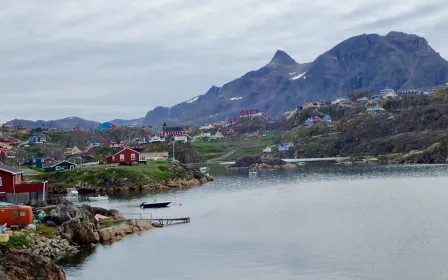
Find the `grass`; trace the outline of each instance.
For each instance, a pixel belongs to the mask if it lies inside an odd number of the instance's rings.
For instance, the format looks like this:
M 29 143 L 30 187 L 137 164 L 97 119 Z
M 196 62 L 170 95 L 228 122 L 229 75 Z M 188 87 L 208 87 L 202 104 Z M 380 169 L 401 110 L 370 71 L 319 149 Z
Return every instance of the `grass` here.
M 116 221 L 111 219 L 107 219 L 105 220 L 99 224 L 100 226 L 100 228 L 106 228 L 111 227 L 117 225 L 121 223 L 120 221 Z
M 28 246 L 29 244 L 28 240 L 27 240 L 25 235 L 11 235 L 8 242 L 0 242 L 0 245 L 4 245 L 10 247 L 19 247 Z
M 227 159 L 230 160 L 234 160 L 243 156 L 260 155 L 263 149 L 269 146 L 275 145 L 280 139 L 280 135 L 273 135 L 270 137 L 258 136 L 254 136 L 242 137 L 237 139 L 221 141 L 196 141 L 192 143 L 204 159 L 211 159 L 219 157 L 224 155 L 233 150 L 237 150 L 234 154 Z
M 48 238 L 54 238 L 58 229 L 54 227 L 48 227 L 47 225 L 40 223 L 36 225 L 36 232 L 39 234 Z
M 115 186 L 122 186 L 137 187 L 159 182 L 164 182 L 174 178 L 176 174 L 170 169 L 170 164 L 166 161 L 151 161 L 144 165 L 120 166 L 114 167 L 102 165 L 98 166 L 86 167 L 55 173 L 51 173 L 43 174 L 38 177 L 41 179 L 48 180 L 53 190 L 63 190 L 67 188 L 73 188 L 77 183 L 81 182 L 90 184 L 92 186 L 97 186 L 109 188 L 113 188 Z

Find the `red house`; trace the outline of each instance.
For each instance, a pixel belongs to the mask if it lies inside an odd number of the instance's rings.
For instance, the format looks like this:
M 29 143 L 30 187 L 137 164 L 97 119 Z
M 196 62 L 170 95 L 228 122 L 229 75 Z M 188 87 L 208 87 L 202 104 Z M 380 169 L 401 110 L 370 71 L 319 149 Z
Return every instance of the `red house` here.
M 5 165 L 0 164 L 0 201 L 6 201 L 18 203 L 44 203 L 46 199 L 46 194 L 48 191 L 48 186 L 46 181 L 37 181 L 29 182 L 23 181 L 23 171 L 15 169 Z M 23 193 L 29 193 L 29 197 L 28 201 L 23 201 L 22 198 L 16 197 L 15 194 L 20 194 Z
M 110 155 L 106 157 L 106 161 L 108 164 L 112 164 L 117 163 L 123 165 L 128 165 L 142 163 L 146 163 L 146 156 L 134 150 L 129 148 L 126 148 L 122 150 L 113 155 Z

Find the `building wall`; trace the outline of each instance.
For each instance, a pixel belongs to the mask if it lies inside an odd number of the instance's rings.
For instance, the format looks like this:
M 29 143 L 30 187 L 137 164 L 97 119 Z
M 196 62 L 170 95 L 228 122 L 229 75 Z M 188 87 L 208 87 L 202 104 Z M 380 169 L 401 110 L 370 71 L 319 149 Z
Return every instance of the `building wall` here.
M 0 170 L 0 176 L 2 183 L 0 187 L 0 192 L 11 193 L 13 193 L 14 188 L 13 186 L 15 178 L 13 175 L 7 172 Z
M 115 163 L 126 164 L 130 164 L 133 162 L 139 162 L 140 160 L 140 154 L 137 152 L 130 149 L 126 149 L 122 151 L 121 151 L 115 155 L 114 156 L 114 161 Z M 123 160 L 120 159 L 120 155 L 124 155 L 124 156 Z M 135 159 L 132 159 L 132 155 L 135 155 Z

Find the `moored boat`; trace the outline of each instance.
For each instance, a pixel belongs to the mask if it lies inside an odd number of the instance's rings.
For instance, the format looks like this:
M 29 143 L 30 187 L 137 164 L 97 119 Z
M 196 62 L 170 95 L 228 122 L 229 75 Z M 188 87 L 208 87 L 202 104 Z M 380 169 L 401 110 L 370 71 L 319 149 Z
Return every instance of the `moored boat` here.
M 79 198 L 79 194 L 77 190 L 72 188 L 68 189 L 67 188 L 68 193 L 67 196 L 63 197 L 67 200 L 72 201 L 77 201 Z
M 103 196 L 98 195 L 97 197 L 88 197 L 89 201 L 105 201 L 109 199 L 107 195 Z
M 172 202 L 170 201 L 164 201 L 158 202 L 157 201 L 149 203 L 145 202 L 141 203 L 140 207 L 143 208 L 161 208 L 166 207 Z

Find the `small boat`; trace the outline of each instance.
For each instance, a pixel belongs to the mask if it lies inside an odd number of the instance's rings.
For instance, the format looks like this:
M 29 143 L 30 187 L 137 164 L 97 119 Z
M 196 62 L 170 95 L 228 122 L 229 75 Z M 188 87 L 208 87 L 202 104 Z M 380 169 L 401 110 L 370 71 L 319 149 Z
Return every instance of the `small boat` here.
M 151 203 L 149 203 L 145 202 L 141 203 L 140 207 L 143 208 L 161 208 L 166 207 L 172 202 L 170 201 L 163 201 L 159 202 L 155 201 Z
M 305 162 L 298 162 L 297 165 L 301 166 L 305 165 Z
M 109 199 L 107 195 L 103 196 L 98 195 L 97 197 L 89 197 L 87 198 L 91 201 L 105 201 Z
M 79 199 L 79 195 L 77 190 L 75 189 L 68 189 L 68 193 L 67 196 L 63 197 L 67 200 L 72 201 L 77 201 Z
M 201 166 L 200 171 L 205 174 L 208 170 L 208 167 L 202 167 Z

